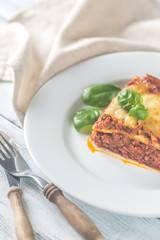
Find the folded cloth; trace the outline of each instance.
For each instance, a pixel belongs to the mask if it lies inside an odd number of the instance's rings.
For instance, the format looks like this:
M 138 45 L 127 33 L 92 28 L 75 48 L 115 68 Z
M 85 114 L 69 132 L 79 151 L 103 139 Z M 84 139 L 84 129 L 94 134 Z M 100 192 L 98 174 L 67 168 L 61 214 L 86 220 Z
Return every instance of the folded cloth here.
M 15 80 L 14 87 L 13 103 L 18 117 L 22 124 L 26 110 L 32 98 L 39 88 L 53 76 L 66 68 L 83 60 L 95 56 L 108 53 L 120 51 L 137 51 L 141 50 L 154 51 L 160 51 L 160 3 L 155 0 L 81 0 L 73 0 L 45 0 L 22 12 L 5 24 L 0 26 L 0 80 Z

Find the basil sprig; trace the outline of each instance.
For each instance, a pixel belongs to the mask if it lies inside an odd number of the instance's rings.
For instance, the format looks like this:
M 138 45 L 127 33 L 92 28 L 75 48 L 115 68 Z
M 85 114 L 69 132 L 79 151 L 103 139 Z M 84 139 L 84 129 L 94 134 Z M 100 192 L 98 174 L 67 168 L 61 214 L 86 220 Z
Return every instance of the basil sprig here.
M 98 107 L 103 108 L 108 106 L 108 105 L 111 101 L 118 93 L 121 89 L 119 86 L 112 84 L 93 84 L 95 85 L 91 85 L 84 89 L 83 93 L 82 94 L 82 101 L 86 104 L 94 107 Z
M 92 129 L 93 125 L 97 120 L 100 115 L 100 110 L 97 108 L 85 108 L 80 110 L 74 115 L 74 116 L 72 120 L 73 124 L 77 131 L 81 132 L 82 133 L 90 133 Z
M 148 115 L 148 111 L 144 106 L 142 103 L 143 103 L 143 99 L 140 93 L 135 91 L 135 90 L 130 89 L 126 88 L 122 91 L 121 91 L 118 97 L 118 104 L 124 109 L 130 111 L 129 114 L 129 116 L 135 117 L 139 119 L 144 120 Z
M 97 120 L 100 115 L 100 110 L 108 105 L 111 101 L 118 93 L 121 89 L 121 88 L 113 84 L 94 84 L 84 89 L 84 90 L 81 97 L 82 101 L 86 104 L 95 107 L 93 108 L 88 108 L 82 109 L 75 114 L 72 120 L 73 124 L 77 131 L 81 132 L 82 133 L 90 133 L 92 129 L 93 125 Z
M 129 116 L 135 117 L 139 119 L 144 120 L 148 115 L 148 113 L 147 108 L 146 110 L 143 104 L 138 104 L 134 107 L 132 107 L 129 113 Z
M 143 103 L 143 99 L 140 93 L 135 91 L 131 89 L 126 88 L 119 94 L 118 98 L 118 102 L 120 106 L 126 110 L 132 110 L 130 109 L 138 104 L 142 104 Z

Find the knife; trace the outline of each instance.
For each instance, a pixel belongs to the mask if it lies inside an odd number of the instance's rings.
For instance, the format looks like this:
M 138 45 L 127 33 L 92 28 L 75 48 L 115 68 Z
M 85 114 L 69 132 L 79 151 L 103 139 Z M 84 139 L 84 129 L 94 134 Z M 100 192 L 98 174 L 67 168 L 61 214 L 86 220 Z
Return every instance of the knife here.
M 96 226 L 86 214 L 77 206 L 66 198 L 63 194 L 61 190 L 52 183 L 49 183 L 44 179 L 34 174 L 24 159 L 19 152 L 17 152 L 17 156 L 18 157 L 14 158 L 15 166 L 17 172 L 11 173 L 15 176 L 25 178 L 30 178 L 36 182 L 41 188 L 43 191 L 44 196 L 51 202 L 55 204 L 59 209 L 63 215 L 66 219 L 72 226 L 84 239 L 89 240 L 105 240 L 105 239 L 101 234 Z
M 17 237 L 18 240 L 34 240 L 34 236 L 33 232 L 32 227 L 24 209 L 22 201 L 22 193 L 23 195 L 22 189 L 18 186 L 20 186 L 20 179 L 12 176 L 8 172 L 4 170 L 6 177 L 7 180 L 10 188 L 7 195 L 8 195 L 9 200 L 10 200 L 13 211 L 14 217 L 14 221 L 15 229 Z
M 2 156 L 0 158 L 0 163 L 3 167 L 6 170 L 14 177 L 19 178 L 23 177 L 27 178 L 31 178 L 38 183 L 38 184 L 42 189 L 45 196 L 49 201 L 57 205 L 57 206 L 63 215 L 74 228 L 84 239 L 89 240 L 106 240 L 102 235 L 99 230 L 89 217 L 77 206 L 66 198 L 63 194 L 61 190 L 52 183 L 49 184 L 46 180 L 34 174 L 24 159 L 21 155 L 17 147 L 13 141 L 4 133 L 0 130 L 0 152 Z M 13 191 L 9 191 L 8 195 L 11 201 L 11 196 Z M 16 191 L 20 194 L 21 190 Z M 15 187 L 10 188 L 16 188 Z

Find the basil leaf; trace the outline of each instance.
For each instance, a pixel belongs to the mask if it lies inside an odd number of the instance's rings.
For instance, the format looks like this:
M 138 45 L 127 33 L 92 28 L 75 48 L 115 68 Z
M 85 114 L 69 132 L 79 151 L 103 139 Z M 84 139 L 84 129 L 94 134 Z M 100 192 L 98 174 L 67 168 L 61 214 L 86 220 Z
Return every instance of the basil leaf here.
M 148 115 L 148 110 L 146 109 L 145 108 L 143 104 L 139 104 L 131 108 L 130 113 L 129 111 L 129 116 L 135 117 L 139 119 L 144 120 Z
M 118 96 L 118 104 L 123 108 L 126 110 L 130 110 L 130 109 L 138 104 L 142 104 L 143 103 L 143 99 L 140 93 L 131 89 L 125 88 L 126 89 L 122 90 Z
M 81 97 L 83 102 L 91 106 L 103 108 L 106 107 L 117 94 L 121 89 L 121 88 L 115 85 L 111 84 L 96 84 L 89 86 L 83 90 L 82 97 Z
M 100 110 L 96 108 L 84 108 L 86 109 L 82 109 L 77 112 L 74 116 L 72 120 L 73 124 L 77 131 L 81 132 L 82 133 L 90 133 L 92 129 L 93 124 L 95 123 L 100 115 Z

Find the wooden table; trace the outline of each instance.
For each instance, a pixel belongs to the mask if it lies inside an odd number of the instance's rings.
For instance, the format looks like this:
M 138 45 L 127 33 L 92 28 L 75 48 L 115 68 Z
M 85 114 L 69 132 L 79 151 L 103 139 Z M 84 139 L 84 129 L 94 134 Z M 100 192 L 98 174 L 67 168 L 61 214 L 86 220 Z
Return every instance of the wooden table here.
M 43 196 L 40 189 L 31 181 L 23 180 L 20 182 L 24 192 L 23 199 L 25 208 L 30 219 L 35 233 L 35 240 L 78 240 L 82 239 L 72 228 L 62 216 L 57 207 L 47 201 Z M 106 236 L 108 240 L 160 240 L 160 222 L 158 219 L 130 217 L 107 212 L 92 207 L 68 196 L 67 196 L 87 213 L 93 220 L 99 228 L 102 233 Z M 32 169 L 38 174 L 43 175 L 34 163 L 29 155 L 24 142 L 23 131 L 20 124 L 17 119 L 12 106 L 12 97 L 13 85 L 12 83 L 0 82 L 0 129 L 4 131 L 14 139 L 20 150 L 23 156 L 29 164 Z M 10 203 L 6 195 L 8 187 L 2 168 L 0 170 L 0 240 L 12 240 L 16 239 L 14 231 L 12 209 L 11 211 Z M 19 11 L 33 3 L 39 2 L 36 0 L 8 0 L 4 1 L 0 0 L 0 23 L 1 23 L 10 18 Z

